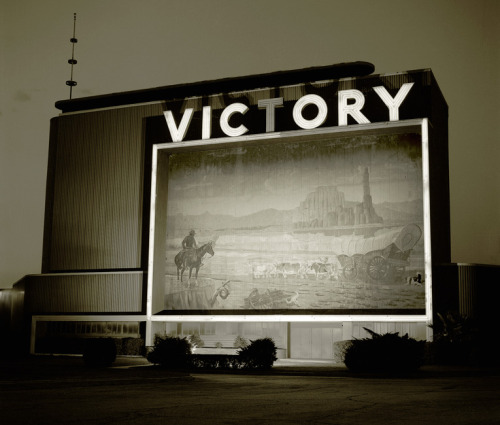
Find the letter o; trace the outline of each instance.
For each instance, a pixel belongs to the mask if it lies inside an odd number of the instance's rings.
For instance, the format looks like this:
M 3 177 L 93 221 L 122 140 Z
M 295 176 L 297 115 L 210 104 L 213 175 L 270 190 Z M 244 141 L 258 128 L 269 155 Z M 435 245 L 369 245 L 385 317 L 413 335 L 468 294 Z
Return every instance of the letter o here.
M 325 122 L 327 117 L 328 109 L 327 105 L 323 98 L 317 95 L 311 94 L 302 97 L 298 100 L 294 106 L 293 111 L 293 118 L 296 124 L 303 129 L 313 129 L 318 127 Z M 313 104 L 317 106 L 318 110 L 318 115 L 314 119 L 308 120 L 303 117 L 302 112 L 305 107 L 310 104 Z

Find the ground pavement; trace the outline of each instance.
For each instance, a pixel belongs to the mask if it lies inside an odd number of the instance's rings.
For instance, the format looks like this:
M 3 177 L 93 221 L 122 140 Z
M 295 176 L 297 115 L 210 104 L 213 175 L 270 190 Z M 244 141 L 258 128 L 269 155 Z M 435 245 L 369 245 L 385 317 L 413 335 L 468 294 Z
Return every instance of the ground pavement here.
M 106 424 L 253 424 L 362 424 L 491 425 L 500 424 L 500 370 L 496 368 L 448 368 L 428 366 L 409 376 L 386 376 L 374 374 L 353 374 L 344 367 L 327 362 L 279 360 L 270 372 L 262 373 L 189 373 L 164 371 L 150 365 L 144 358 L 119 357 L 113 367 L 105 369 L 86 368 L 80 357 L 29 357 L 25 359 L 0 361 L 0 423 L 4 425 Z

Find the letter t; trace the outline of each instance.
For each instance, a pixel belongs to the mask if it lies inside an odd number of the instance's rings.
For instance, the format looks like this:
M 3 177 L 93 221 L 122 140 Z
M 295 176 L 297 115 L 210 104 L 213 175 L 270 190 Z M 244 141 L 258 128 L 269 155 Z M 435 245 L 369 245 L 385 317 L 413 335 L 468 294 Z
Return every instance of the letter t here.
M 283 107 L 283 99 L 281 96 L 280 98 L 262 99 L 258 101 L 258 109 L 266 109 L 266 132 L 275 132 L 275 107 Z

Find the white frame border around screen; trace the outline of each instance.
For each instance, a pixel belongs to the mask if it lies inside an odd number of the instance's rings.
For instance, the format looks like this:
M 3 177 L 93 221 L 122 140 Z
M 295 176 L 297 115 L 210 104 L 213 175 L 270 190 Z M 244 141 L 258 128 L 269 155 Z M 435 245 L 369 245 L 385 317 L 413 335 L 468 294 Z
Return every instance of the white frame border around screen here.
M 347 126 L 320 128 L 312 130 L 303 130 L 268 133 L 254 135 L 158 144 L 153 146 L 149 240 L 147 291 L 146 309 L 147 327 L 150 331 L 152 322 L 311 322 L 425 322 L 429 325 L 432 321 L 432 283 L 429 185 L 428 118 L 369 124 L 362 124 Z M 401 314 L 339 315 L 315 314 L 299 315 L 293 314 L 225 315 L 198 315 L 154 315 L 152 311 L 154 256 L 154 240 L 156 215 L 155 211 L 157 180 L 157 163 L 159 150 L 167 150 L 171 152 L 221 148 L 256 143 L 262 143 L 283 142 L 285 138 L 299 141 L 311 137 L 331 135 L 339 137 L 357 134 L 387 134 L 417 131 L 421 133 L 422 149 L 422 166 L 424 221 L 425 281 L 426 311 L 425 315 Z

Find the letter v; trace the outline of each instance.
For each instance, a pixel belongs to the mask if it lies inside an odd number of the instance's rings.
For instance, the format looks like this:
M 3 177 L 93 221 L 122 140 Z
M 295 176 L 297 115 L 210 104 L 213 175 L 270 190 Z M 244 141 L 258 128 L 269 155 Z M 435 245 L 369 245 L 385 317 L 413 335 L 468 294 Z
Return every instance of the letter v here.
M 166 110 L 164 114 L 170 133 L 173 142 L 179 142 L 183 140 L 186 134 L 193 115 L 193 108 L 186 108 L 178 128 L 175 122 L 172 111 Z

